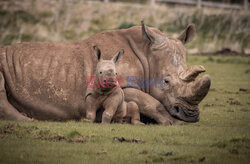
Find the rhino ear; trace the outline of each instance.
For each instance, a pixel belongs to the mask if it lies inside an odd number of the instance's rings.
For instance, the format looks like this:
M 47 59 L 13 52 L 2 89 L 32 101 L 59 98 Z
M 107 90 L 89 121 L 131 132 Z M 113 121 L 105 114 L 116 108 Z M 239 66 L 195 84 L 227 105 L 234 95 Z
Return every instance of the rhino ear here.
M 150 41 L 152 40 L 150 38 L 146 31 L 146 28 L 144 24 L 144 23 L 143 19 L 141 22 L 142 30 L 142 34 L 144 38 Z
M 124 49 L 121 49 L 112 59 L 113 62 L 115 63 L 122 57 L 124 53 Z
M 99 62 L 101 59 L 101 53 L 100 49 L 96 46 L 93 47 L 96 57 L 97 56 Z
M 195 36 L 196 30 L 196 29 L 194 24 L 189 24 L 186 28 L 181 34 L 178 38 L 183 44 L 185 44 L 193 40 Z
M 163 42 L 161 41 L 164 41 L 164 37 L 152 30 L 148 27 L 144 25 L 144 21 L 141 21 L 142 30 L 142 34 L 144 38 L 155 44 L 159 44 Z

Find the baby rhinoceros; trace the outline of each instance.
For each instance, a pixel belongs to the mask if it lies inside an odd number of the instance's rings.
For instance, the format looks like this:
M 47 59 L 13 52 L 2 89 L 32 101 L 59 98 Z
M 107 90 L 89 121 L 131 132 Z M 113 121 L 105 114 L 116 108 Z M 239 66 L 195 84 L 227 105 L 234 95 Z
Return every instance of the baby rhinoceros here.
M 119 51 L 111 60 L 103 60 L 101 57 L 101 53 L 100 49 L 96 46 L 94 46 L 94 51 L 98 59 L 96 70 L 96 75 L 94 83 L 98 84 L 93 87 L 88 87 L 91 85 L 88 85 L 86 94 L 85 98 L 86 106 L 86 118 L 93 122 L 95 121 L 96 117 L 96 113 L 99 108 L 104 108 L 102 116 L 102 123 L 108 123 L 115 122 L 120 123 L 125 122 L 135 124 L 144 124 L 140 120 L 140 116 L 139 109 L 136 103 L 131 101 L 127 103 L 124 99 L 124 93 L 119 84 L 117 78 L 117 74 L 115 64 L 124 54 L 124 50 Z

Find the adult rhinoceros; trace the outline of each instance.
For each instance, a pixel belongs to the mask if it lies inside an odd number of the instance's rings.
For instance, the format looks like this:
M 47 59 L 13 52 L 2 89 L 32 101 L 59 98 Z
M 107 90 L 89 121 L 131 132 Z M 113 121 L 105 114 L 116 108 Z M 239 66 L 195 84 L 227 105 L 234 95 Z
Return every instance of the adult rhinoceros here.
M 78 120 L 85 116 L 85 108 L 84 99 L 87 83 L 86 77 L 94 75 L 97 59 L 93 52 L 93 46 L 98 45 L 102 52 L 103 59 L 110 59 L 117 52 L 121 49 L 126 50 L 123 59 L 118 62 L 117 67 L 118 76 L 123 79 L 121 86 L 126 86 L 129 82 L 127 77 L 135 77 L 138 79 L 149 79 L 160 78 L 163 82 L 162 87 L 156 87 L 149 85 L 145 88 L 136 86 L 132 94 L 124 89 L 126 99 L 133 100 L 133 94 L 135 98 L 135 102 L 144 104 L 144 108 L 140 108 L 141 113 L 155 120 L 161 124 L 168 124 L 167 120 L 175 118 L 189 122 L 195 122 L 199 120 L 199 112 L 198 105 L 202 99 L 206 96 L 210 86 L 210 77 L 206 75 L 195 81 L 198 74 L 205 71 L 204 67 L 200 66 L 193 66 L 188 68 L 186 65 L 186 53 L 184 44 L 192 40 L 195 34 L 195 26 L 190 24 L 177 39 L 169 38 L 158 30 L 154 28 L 150 28 L 143 25 L 121 30 L 107 31 L 96 34 L 85 40 L 71 43 L 54 43 L 38 42 L 22 43 L 10 46 L 5 46 L 0 49 L 0 118 L 12 120 L 30 120 L 30 118 L 41 120 L 65 120 L 74 119 Z M 160 103 L 165 106 L 166 112 L 157 111 L 149 100 Z M 148 94 L 148 99 L 140 99 L 136 98 L 140 90 Z

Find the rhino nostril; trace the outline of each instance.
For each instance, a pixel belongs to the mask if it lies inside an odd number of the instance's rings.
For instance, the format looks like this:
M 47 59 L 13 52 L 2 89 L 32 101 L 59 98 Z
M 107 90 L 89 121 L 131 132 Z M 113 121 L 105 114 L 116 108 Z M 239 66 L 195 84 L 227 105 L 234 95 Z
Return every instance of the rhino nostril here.
M 178 114 L 179 112 L 179 107 L 178 106 L 174 106 L 174 110 L 175 109 Z

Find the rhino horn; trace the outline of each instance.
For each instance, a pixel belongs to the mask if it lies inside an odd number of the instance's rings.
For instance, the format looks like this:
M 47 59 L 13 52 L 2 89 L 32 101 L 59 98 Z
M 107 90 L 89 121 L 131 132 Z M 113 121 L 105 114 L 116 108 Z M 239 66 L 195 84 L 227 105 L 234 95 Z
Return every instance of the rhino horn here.
M 209 90 L 211 83 L 211 79 L 209 75 L 205 75 L 199 79 L 195 81 L 191 82 L 190 91 L 191 91 L 188 96 L 187 94 L 185 97 L 186 100 L 192 104 L 197 105 L 200 103 L 207 94 Z
M 195 79 L 200 73 L 205 72 L 205 68 L 203 66 L 199 65 L 194 65 L 196 66 L 192 66 L 188 68 L 186 68 L 188 69 L 180 74 L 180 79 L 182 79 L 182 80 L 187 82 L 194 81 Z
M 164 37 L 148 27 L 144 25 L 144 21 L 141 21 L 142 30 L 142 34 L 144 38 L 148 40 L 154 44 L 160 44 L 165 41 L 165 37 Z

